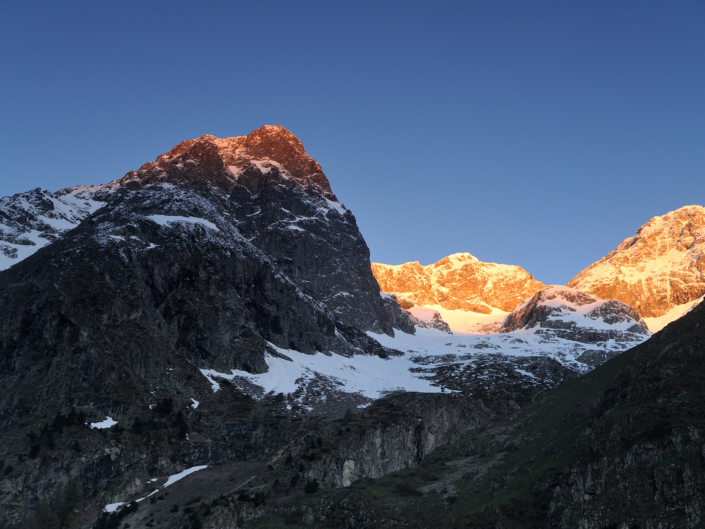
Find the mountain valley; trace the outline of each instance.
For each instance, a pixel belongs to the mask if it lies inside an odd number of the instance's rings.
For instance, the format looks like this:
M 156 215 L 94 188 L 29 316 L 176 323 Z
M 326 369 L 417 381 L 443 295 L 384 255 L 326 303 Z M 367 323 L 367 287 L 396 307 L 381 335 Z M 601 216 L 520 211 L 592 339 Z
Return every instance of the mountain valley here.
M 98 186 L 78 186 L 52 193 L 38 188 L 0 201 L 0 528 L 105 528 L 376 527 L 699 527 L 703 484 L 701 396 L 705 279 L 702 256 L 705 208 L 691 205 L 648 222 L 632 237 L 565 285 L 546 285 L 518 266 L 484 263 L 468 253 L 454 254 L 431 265 L 374 263 L 354 216 L 337 198 L 321 168 L 292 133 L 280 126 L 265 126 L 243 137 L 190 139 L 120 179 Z

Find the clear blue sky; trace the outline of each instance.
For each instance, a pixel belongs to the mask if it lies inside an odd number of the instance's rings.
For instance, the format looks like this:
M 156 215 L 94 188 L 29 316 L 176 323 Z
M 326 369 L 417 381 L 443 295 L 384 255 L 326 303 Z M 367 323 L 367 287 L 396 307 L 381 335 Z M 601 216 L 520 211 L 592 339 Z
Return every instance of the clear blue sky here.
M 452 253 L 468 251 L 482 260 L 521 265 L 545 283 L 562 283 L 610 251 L 648 219 L 688 204 L 705 205 L 705 1 L 413 2 L 40 2 L 5 0 L 0 4 L 0 196 L 40 187 L 55 190 L 71 185 L 103 183 L 120 177 L 183 140 L 207 133 L 219 136 L 243 135 L 264 124 L 280 124 L 293 131 L 321 164 L 339 198 L 354 212 L 375 261 L 395 264 L 416 259 L 425 265 Z

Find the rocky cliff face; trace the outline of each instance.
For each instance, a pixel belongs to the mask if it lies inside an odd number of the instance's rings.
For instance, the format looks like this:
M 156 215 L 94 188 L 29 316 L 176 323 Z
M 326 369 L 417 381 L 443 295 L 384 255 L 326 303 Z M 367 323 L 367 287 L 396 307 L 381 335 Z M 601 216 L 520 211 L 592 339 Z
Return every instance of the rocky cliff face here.
M 438 305 L 449 310 L 458 310 L 489 314 L 493 307 L 509 313 L 517 304 L 540 290 L 544 285 L 523 269 L 517 266 L 481 262 L 467 252 L 449 256 L 431 265 L 423 266 L 416 261 L 395 266 L 376 263 L 372 263 L 372 270 L 383 292 L 398 294 L 413 301 L 420 306 Z
M 705 261 L 701 258 L 705 247 L 705 208 L 698 206 L 687 206 L 662 216 L 653 218 L 639 229 L 635 235 L 624 240 L 615 250 L 574 277 L 567 286 L 579 289 L 606 299 L 617 299 L 635 308 L 643 318 L 654 318 L 663 316 L 676 307 L 697 299 L 705 294 Z
M 335 448 L 326 452 L 319 452 L 307 469 L 306 479 L 317 479 L 322 486 L 332 488 L 345 487 L 362 478 L 378 478 L 399 470 L 412 468 L 420 463 L 435 449 L 456 440 L 469 429 L 481 425 L 503 413 L 516 408 L 516 404 L 509 399 L 485 400 L 481 398 L 465 399 L 457 395 L 423 395 L 408 393 L 378 401 L 364 414 L 345 422 L 345 428 L 349 428 L 358 435 L 342 435 L 336 440 L 334 433 L 341 426 L 336 426 L 323 431 L 324 439 Z M 302 448 L 304 453 L 317 450 L 316 444 L 312 443 Z

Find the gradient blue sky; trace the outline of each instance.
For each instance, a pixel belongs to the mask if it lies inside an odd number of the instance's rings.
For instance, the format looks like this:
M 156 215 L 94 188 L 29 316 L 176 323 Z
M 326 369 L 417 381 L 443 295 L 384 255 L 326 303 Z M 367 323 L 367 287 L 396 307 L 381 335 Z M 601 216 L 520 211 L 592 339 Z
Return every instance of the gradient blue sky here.
M 103 183 L 120 177 L 184 140 L 208 133 L 221 137 L 246 134 L 264 124 L 280 124 L 291 130 L 322 165 L 339 199 L 354 212 L 374 260 L 391 264 L 417 260 L 426 265 L 452 253 L 468 251 L 482 260 L 521 265 L 543 282 L 562 283 L 610 251 L 648 219 L 688 204 L 705 204 L 705 1 L 413 2 L 40 2 L 4 0 L 0 5 L 0 197 L 40 186 L 54 191 L 71 185 Z

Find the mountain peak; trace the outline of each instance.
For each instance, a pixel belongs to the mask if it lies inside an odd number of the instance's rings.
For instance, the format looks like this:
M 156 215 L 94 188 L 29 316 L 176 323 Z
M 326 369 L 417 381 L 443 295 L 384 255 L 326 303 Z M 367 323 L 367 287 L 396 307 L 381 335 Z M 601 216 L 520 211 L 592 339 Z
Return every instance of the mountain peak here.
M 159 156 L 155 161 L 144 164 L 139 170 L 128 173 L 117 183 L 133 188 L 160 182 L 174 183 L 179 182 L 193 183 L 206 181 L 226 190 L 230 190 L 240 175 L 246 172 L 251 176 L 253 171 L 261 175 L 278 173 L 292 177 L 305 188 L 314 183 L 327 198 L 335 199 L 326 176 L 317 162 L 307 154 L 301 141 L 284 127 L 276 125 L 265 125 L 246 136 L 220 138 L 207 134 L 195 139 L 182 141 L 168 152 Z
M 545 286 L 537 281 L 527 272 L 518 266 L 482 262 L 468 253 L 458 253 L 446 257 L 433 264 L 423 266 L 416 262 L 393 266 L 372 262 L 372 270 L 383 292 L 397 294 L 414 302 L 420 306 L 439 306 L 448 310 L 458 310 L 483 314 L 491 314 L 495 308 L 508 313 L 521 301 L 531 296 Z
M 634 235 L 625 239 L 616 249 L 578 274 L 567 285 L 606 299 L 617 299 L 635 308 L 650 323 L 649 319 L 664 317 L 677 307 L 692 302 L 705 294 L 705 261 L 701 257 L 705 247 L 705 207 L 695 205 L 683 207 L 661 216 L 656 216 L 640 227 Z
M 273 154 L 282 147 L 289 147 L 301 154 L 306 154 L 303 145 L 299 139 L 285 127 L 277 125 L 263 125 L 261 128 L 253 130 L 250 134 L 245 137 L 245 144 L 248 149 L 252 151 L 259 149 L 275 149 L 270 151 Z
M 245 137 L 244 148 L 253 158 L 269 159 L 280 164 L 290 172 L 296 178 L 310 177 L 317 174 L 323 174 L 320 165 L 307 154 L 301 141 L 292 133 L 282 126 L 274 125 L 266 125 L 253 131 Z M 330 190 L 327 179 L 324 181 Z
M 448 263 L 475 263 L 480 261 L 476 257 L 469 253 L 465 252 L 458 253 L 452 254 L 442 259 L 433 265 L 437 266 Z

